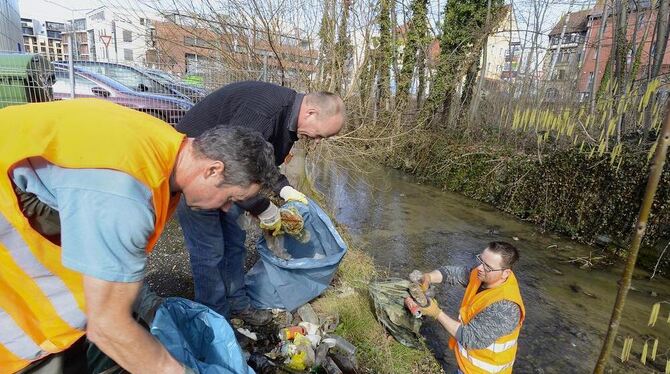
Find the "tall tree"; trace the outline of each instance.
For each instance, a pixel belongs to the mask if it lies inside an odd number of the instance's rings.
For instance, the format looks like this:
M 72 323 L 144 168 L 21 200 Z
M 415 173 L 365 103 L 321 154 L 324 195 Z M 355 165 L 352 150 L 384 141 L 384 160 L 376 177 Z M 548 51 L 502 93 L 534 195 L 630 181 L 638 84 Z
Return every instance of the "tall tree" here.
M 651 54 L 651 58 L 649 70 L 648 81 L 650 81 L 657 78 L 661 71 L 661 67 L 665 53 L 668 40 L 670 36 L 670 1 L 664 0 L 666 1 L 661 0 L 659 4 L 655 28 L 656 32 L 654 38 L 653 54 Z M 653 109 L 656 105 L 656 95 L 652 95 L 649 103 L 645 111 L 645 128 L 647 131 L 651 128 L 652 122 L 652 113 Z
M 487 67 L 488 61 L 488 48 L 487 44 L 488 40 L 488 34 L 485 39 L 484 46 L 481 52 L 482 55 L 481 60 L 481 65 L 482 73 L 481 73 L 477 83 L 477 92 L 471 97 L 472 103 L 471 112 L 473 116 L 478 110 L 483 84 L 486 78 Z M 485 22 L 487 26 L 490 22 L 491 10 L 491 0 L 487 0 L 487 10 Z M 511 27 L 510 30 L 510 46 L 512 41 L 511 34 Z M 462 99 L 462 108 L 465 103 Z M 509 51 L 510 57 L 511 59 L 511 51 Z M 511 61 L 510 63 L 510 70 L 511 68 Z M 475 77 L 476 79 L 476 72 Z
M 440 55 L 436 74 L 432 82 L 430 95 L 422 111 L 422 119 L 428 120 L 432 118 L 432 113 L 439 112 L 443 121 L 447 121 L 450 115 L 451 101 L 457 87 L 466 71 L 470 66 L 466 61 L 471 61 L 474 56 L 479 56 L 479 49 L 483 48 L 483 41 L 485 37 L 491 30 L 484 27 L 487 9 L 487 0 L 461 0 L 447 3 L 444 14 L 444 20 L 442 24 L 442 34 L 440 40 Z M 492 0 L 492 7 L 498 16 L 495 25 L 500 21 L 500 11 L 502 4 L 502 0 Z
M 404 105 L 407 101 L 412 83 L 414 79 L 415 70 L 419 76 L 423 74 L 425 56 L 424 52 L 427 47 L 428 24 L 427 11 L 428 0 L 413 0 L 411 4 L 412 15 L 411 20 L 405 32 L 405 43 L 403 53 L 402 66 L 398 80 L 398 89 L 397 100 L 400 105 Z M 417 97 L 421 94 L 417 93 Z
M 607 22 L 609 13 L 609 1 L 605 0 L 602 5 L 603 9 L 602 10 L 601 23 L 599 29 L 597 40 L 597 44 L 594 70 L 590 88 L 590 114 L 593 115 L 595 111 L 596 101 L 596 92 L 595 88 L 598 75 L 600 67 L 600 60 L 603 41 L 603 37 Z
M 390 95 L 391 81 L 390 72 L 393 55 L 393 49 L 391 31 L 393 26 L 390 14 L 393 10 L 393 0 L 379 0 L 379 11 L 378 20 L 380 33 L 379 40 L 379 44 L 376 49 L 376 64 L 375 64 L 377 76 L 377 109 L 385 108 L 389 108 L 390 104 Z
M 346 84 L 348 80 L 347 75 L 347 64 L 351 54 L 351 44 L 348 33 L 348 26 L 351 0 L 342 0 L 340 19 L 337 32 L 337 41 L 335 45 L 333 59 L 334 63 L 333 70 L 333 83 L 330 89 L 341 94 L 346 88 Z
M 323 4 L 324 7 L 319 32 L 319 37 L 321 41 L 319 55 L 319 73 L 320 77 L 319 82 L 322 88 L 329 89 L 333 81 L 333 61 L 332 52 L 334 48 L 335 40 L 335 21 L 334 17 L 335 7 L 335 0 L 325 0 Z
M 628 0 L 615 0 L 616 12 L 615 17 L 616 21 L 613 42 L 614 46 L 612 52 L 614 64 L 614 76 L 616 83 L 616 96 L 619 97 L 624 93 L 625 87 L 625 83 L 624 79 L 627 68 L 627 57 L 630 47 L 629 41 L 627 39 L 628 4 Z
M 487 47 L 485 47 L 479 51 L 476 58 L 472 60 L 466 74 L 461 94 L 460 102 L 459 115 L 459 119 L 461 120 L 465 118 L 469 108 L 474 96 L 477 79 L 478 72 L 480 71 L 479 67 L 482 50 L 483 50 Z M 485 73 L 482 71 L 482 75 Z

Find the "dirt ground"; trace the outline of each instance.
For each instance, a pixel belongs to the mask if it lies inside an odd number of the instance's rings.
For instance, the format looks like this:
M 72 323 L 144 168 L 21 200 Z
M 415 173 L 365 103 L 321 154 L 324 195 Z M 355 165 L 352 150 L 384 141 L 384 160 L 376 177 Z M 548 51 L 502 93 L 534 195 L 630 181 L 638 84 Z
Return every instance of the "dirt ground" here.
M 176 219 L 172 219 L 168 223 L 164 231 L 149 258 L 146 278 L 150 288 L 161 296 L 166 297 L 175 296 L 194 299 L 194 288 L 190 264 L 189 255 L 184 243 L 183 233 Z M 246 271 L 257 261 L 258 256 L 253 245 L 260 232 L 252 232 L 247 237 L 247 257 L 245 265 Z

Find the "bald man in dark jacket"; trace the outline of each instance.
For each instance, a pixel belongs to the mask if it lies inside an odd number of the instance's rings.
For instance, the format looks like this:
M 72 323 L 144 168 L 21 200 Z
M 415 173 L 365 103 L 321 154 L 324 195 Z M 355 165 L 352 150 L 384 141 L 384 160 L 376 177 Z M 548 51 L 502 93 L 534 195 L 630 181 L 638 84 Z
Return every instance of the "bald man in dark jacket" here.
M 302 94 L 291 89 L 264 82 L 248 81 L 229 84 L 210 94 L 188 111 L 177 126 L 177 130 L 191 137 L 199 134 L 216 125 L 239 126 L 257 130 L 274 148 L 275 163 L 279 165 L 283 163 L 294 142 L 300 138 L 317 140 L 335 135 L 340 131 L 344 118 L 344 105 L 337 95 L 325 92 Z M 245 233 L 237 224 L 237 219 L 244 209 L 259 218 L 261 228 L 275 231 L 281 224 L 279 209 L 265 197 L 259 195 L 236 205 L 226 212 L 220 211 L 196 211 L 191 209 L 181 200 L 177 213 L 190 255 L 195 287 L 195 300 L 206 305 L 227 317 L 240 318 L 253 325 L 263 325 L 271 320 L 271 312 L 252 309 L 244 285 Z M 307 203 L 306 197 L 291 186 L 283 175 L 272 188 L 284 199 Z

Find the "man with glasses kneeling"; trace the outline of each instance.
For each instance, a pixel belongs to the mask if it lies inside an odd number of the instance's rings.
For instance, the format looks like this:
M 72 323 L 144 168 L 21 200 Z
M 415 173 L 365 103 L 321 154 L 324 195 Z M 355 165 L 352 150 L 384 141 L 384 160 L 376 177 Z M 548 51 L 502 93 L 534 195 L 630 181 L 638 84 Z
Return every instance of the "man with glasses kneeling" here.
M 435 318 L 451 335 L 449 346 L 454 352 L 461 373 L 511 373 L 517 349 L 517 340 L 525 315 L 525 310 L 517 281 L 512 269 L 519 257 L 517 249 L 507 242 L 491 242 L 483 252 L 475 256 L 478 262 L 477 266 L 471 269 L 466 266 L 443 266 L 436 270 L 422 275 L 421 286 L 425 292 L 431 283 L 440 283 L 444 281 L 450 285 L 459 284 L 467 288 L 460 307 L 458 320 L 451 318 L 440 309 L 436 300 L 432 298 L 430 304 L 422 309 L 423 315 Z

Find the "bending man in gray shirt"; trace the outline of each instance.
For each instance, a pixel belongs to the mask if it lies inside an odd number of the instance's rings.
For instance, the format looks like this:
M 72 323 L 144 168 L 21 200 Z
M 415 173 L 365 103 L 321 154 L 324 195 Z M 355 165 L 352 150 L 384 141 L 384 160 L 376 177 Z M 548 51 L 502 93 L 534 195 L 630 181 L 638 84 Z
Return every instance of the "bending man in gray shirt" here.
M 501 242 L 491 242 L 483 252 L 476 257 L 480 265 L 472 269 L 462 266 L 443 266 L 436 270 L 423 274 L 421 283 L 424 290 L 432 283 L 440 283 L 445 282 L 452 286 L 458 284 L 467 288 L 459 312 L 458 320 L 451 318 L 440 309 L 436 300 L 432 299 L 430 305 L 422 309 L 423 314 L 435 318 L 452 336 L 449 346 L 453 349 L 460 369 L 463 373 L 478 372 L 511 372 L 517 348 L 517 339 L 525 314 L 525 310 L 516 278 L 511 268 L 519 257 L 517 249 L 509 243 Z

